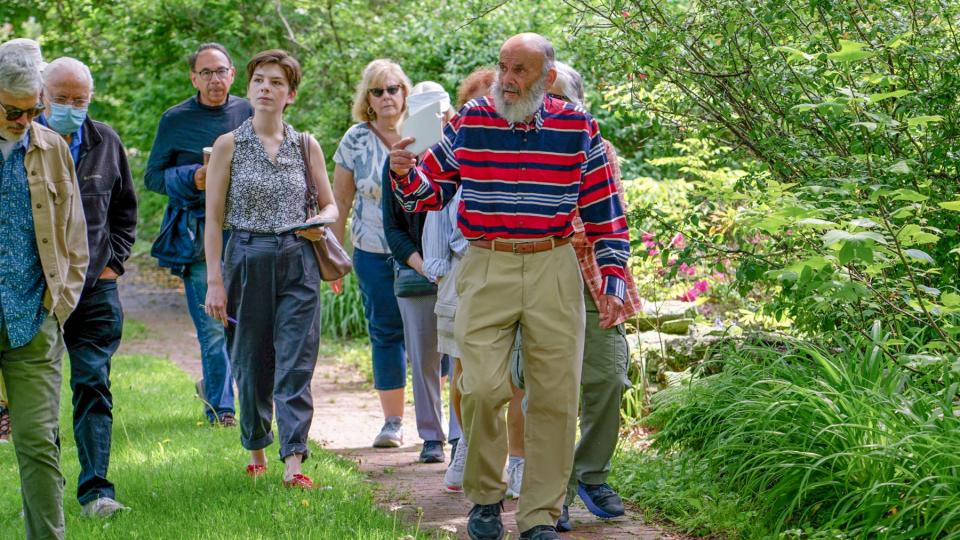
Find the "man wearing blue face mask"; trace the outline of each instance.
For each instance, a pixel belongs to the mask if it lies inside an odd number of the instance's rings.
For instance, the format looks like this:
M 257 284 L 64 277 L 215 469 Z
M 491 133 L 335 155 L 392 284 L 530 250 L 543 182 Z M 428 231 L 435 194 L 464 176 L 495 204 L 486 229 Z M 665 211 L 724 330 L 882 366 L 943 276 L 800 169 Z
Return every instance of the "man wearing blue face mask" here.
M 65 325 L 64 337 L 71 363 L 71 388 L 73 392 L 73 425 L 81 468 L 77 493 L 83 515 L 90 517 L 107 517 L 126 507 L 116 501 L 115 487 L 107 478 L 112 432 L 112 397 L 109 378 L 111 359 L 120 342 L 123 318 L 116 280 L 122 274 L 134 240 L 137 217 L 137 200 L 125 152 L 118 135 L 106 124 L 92 120 L 87 112 L 93 92 L 93 80 L 88 67 L 76 59 L 64 57 L 53 61 L 44 70 L 44 115 L 36 119 L 61 135 L 68 145 L 75 164 L 86 222 L 90 259 L 79 303 Z

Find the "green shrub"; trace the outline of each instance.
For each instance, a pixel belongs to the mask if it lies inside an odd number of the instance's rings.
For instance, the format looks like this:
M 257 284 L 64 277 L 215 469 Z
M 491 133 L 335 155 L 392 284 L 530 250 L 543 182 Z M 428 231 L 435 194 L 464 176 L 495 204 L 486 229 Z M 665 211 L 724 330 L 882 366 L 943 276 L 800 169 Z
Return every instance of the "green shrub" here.
M 366 336 L 367 330 L 359 288 L 355 273 L 351 272 L 343 278 L 343 292 L 335 295 L 328 285 L 323 285 L 321 289 L 321 328 L 323 336 L 342 339 Z
M 944 388 L 916 376 L 890 359 L 876 333 L 873 341 L 851 339 L 830 351 L 806 342 L 793 342 L 783 347 L 748 347 L 723 351 L 723 372 L 694 381 L 689 386 L 656 394 L 648 424 L 658 430 L 653 448 L 668 459 L 681 453 L 707 465 L 710 479 L 722 490 L 738 493 L 757 510 L 757 519 L 764 528 L 775 533 L 803 530 L 840 531 L 851 537 L 939 538 L 960 535 L 960 423 L 953 399 L 957 384 Z

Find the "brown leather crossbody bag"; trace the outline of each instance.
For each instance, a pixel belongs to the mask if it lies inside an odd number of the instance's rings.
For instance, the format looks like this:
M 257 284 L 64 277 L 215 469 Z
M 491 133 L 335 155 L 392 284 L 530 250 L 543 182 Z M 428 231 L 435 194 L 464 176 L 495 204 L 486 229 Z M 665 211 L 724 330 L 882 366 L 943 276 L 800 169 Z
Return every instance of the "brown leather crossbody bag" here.
M 320 270 L 321 278 L 325 281 L 334 281 L 343 277 L 351 271 L 353 267 L 351 259 L 333 233 L 325 226 L 323 229 L 324 235 L 322 239 L 311 242 Z M 307 187 L 305 207 L 308 220 L 319 213 L 318 188 L 313 178 L 309 154 L 310 135 L 306 133 L 300 133 L 300 139 Z

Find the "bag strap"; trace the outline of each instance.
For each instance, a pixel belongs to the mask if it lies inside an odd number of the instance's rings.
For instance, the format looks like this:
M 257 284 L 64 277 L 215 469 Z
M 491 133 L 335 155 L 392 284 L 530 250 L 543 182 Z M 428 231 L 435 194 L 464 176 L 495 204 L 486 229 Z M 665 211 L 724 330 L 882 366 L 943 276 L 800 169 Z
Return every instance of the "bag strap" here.
M 310 160 L 310 142 L 311 136 L 305 132 L 300 132 L 300 143 L 302 156 L 304 164 L 305 178 L 307 188 L 306 197 L 307 218 L 316 213 L 318 205 L 318 188 L 313 178 Z
M 367 124 L 371 131 L 376 135 L 386 148 L 389 152 L 392 146 L 380 132 L 372 123 L 368 121 Z

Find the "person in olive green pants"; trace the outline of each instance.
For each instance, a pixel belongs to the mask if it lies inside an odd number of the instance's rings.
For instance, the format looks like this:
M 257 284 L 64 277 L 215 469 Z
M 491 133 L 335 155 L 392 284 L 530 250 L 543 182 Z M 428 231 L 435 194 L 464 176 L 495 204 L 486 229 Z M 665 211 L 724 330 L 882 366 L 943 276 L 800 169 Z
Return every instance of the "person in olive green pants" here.
M 69 147 L 59 134 L 32 121 L 43 109 L 39 104 L 42 86 L 39 64 L 21 51 L 11 51 L 0 45 L 0 152 L 3 158 L 0 169 L 0 280 L 0 367 L 6 388 L 10 418 L 15 436 L 13 442 L 19 467 L 26 536 L 28 540 L 64 538 L 63 495 L 64 478 L 59 466 L 59 409 L 64 345 L 61 329 L 77 304 L 89 259 L 85 223 L 78 182 Z

